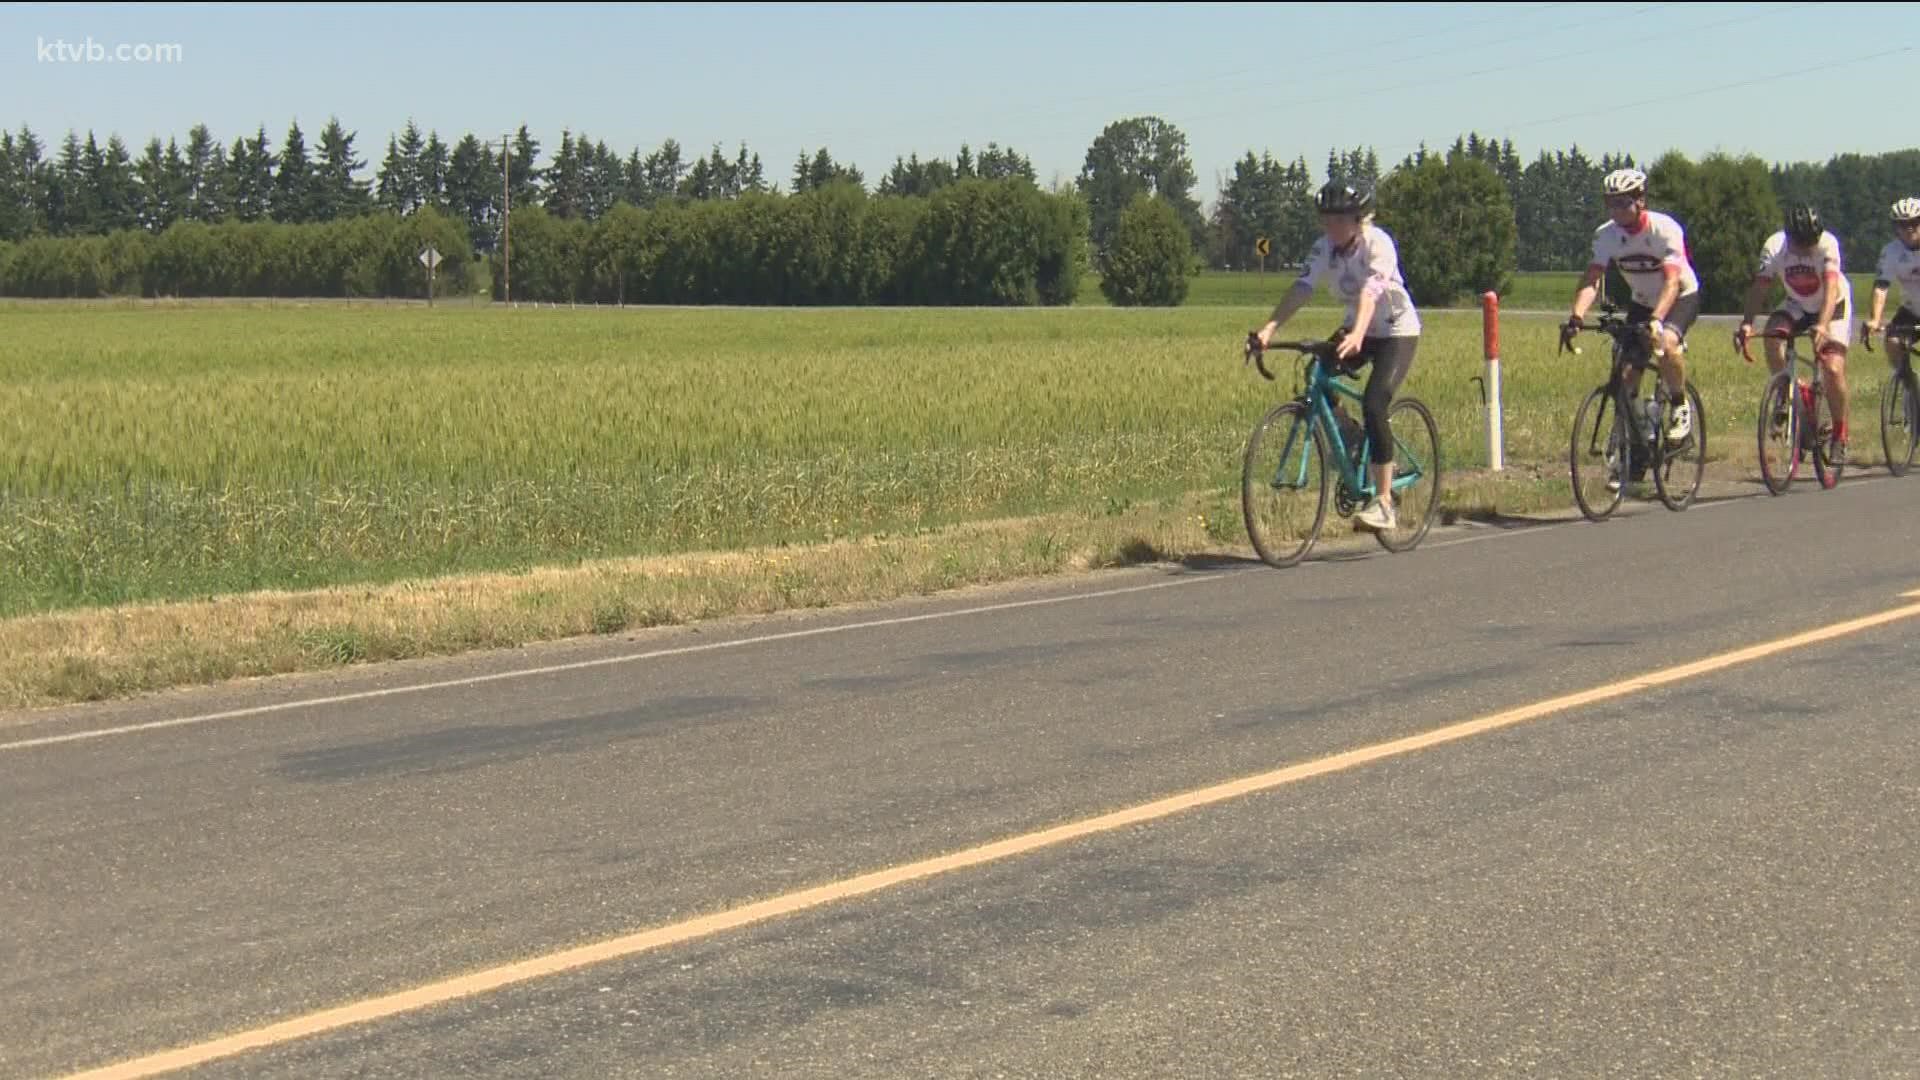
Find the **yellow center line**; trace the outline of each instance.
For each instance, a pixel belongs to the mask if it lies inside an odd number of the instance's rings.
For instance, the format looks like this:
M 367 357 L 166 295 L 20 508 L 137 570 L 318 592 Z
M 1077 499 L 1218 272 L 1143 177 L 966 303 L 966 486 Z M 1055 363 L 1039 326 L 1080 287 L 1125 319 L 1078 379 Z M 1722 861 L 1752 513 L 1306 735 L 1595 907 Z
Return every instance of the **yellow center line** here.
M 1232 799 L 1402 755 L 1677 682 L 1920 615 L 1920 602 L 1911 604 L 1539 702 L 1176 795 L 1086 819 L 769 898 L 734 909 L 457 976 L 399 992 L 364 999 L 257 1028 L 73 1075 L 88 1080 L 123 1080 L 157 1075 L 359 1024 L 364 1024 L 509 986 L 667 947 L 904 884 L 1004 859 Z M 1920 599 L 1919 589 L 1902 595 Z

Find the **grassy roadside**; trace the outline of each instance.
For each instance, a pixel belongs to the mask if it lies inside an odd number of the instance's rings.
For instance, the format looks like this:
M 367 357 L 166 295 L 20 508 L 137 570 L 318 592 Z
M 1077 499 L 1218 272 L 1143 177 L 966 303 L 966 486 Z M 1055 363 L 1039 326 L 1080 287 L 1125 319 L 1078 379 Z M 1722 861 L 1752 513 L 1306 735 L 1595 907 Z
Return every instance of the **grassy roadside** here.
M 893 599 L 970 586 L 1209 556 L 1250 558 L 1236 492 L 1218 491 L 1095 513 L 1056 514 L 922 530 L 913 534 L 728 552 L 604 560 L 574 567 L 413 580 L 370 587 L 258 592 L 209 599 L 26 616 L 0 621 L 0 708 L 16 709 L 101 700 L 221 680 L 323 670 L 358 663 L 425 657 L 756 614 Z M 1444 520 L 1562 511 L 1569 505 L 1563 478 L 1518 468 L 1502 476 L 1486 473 L 1449 477 Z M 1323 550 L 1350 542 L 1373 543 L 1334 518 L 1323 533 Z

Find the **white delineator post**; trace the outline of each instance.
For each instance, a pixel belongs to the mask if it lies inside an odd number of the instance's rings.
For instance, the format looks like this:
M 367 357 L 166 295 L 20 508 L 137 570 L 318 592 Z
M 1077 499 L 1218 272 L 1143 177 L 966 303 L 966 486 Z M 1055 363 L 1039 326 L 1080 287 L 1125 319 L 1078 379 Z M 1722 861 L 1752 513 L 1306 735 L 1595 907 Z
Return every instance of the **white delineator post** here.
M 1489 467 L 1494 471 L 1503 471 L 1503 442 L 1498 320 L 1498 295 L 1491 290 L 1482 295 L 1483 317 L 1483 342 L 1487 371 L 1485 382 L 1487 396 L 1486 413 Z

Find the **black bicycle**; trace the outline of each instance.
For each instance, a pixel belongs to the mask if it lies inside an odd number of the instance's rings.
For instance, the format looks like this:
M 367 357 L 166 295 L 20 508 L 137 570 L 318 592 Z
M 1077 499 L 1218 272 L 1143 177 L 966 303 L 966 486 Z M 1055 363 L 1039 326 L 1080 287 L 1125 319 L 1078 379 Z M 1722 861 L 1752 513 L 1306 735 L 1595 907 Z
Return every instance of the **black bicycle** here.
M 1592 389 L 1579 408 L 1572 430 L 1569 458 L 1573 494 L 1582 514 L 1591 521 L 1603 521 L 1618 508 L 1627 487 L 1651 472 L 1658 496 L 1668 509 L 1682 512 L 1692 504 L 1703 480 L 1706 457 L 1706 419 L 1701 398 L 1690 379 L 1684 388 L 1691 415 L 1690 430 L 1677 441 L 1669 439 L 1663 415 L 1666 393 L 1657 369 L 1644 398 L 1639 387 L 1656 360 L 1646 324 L 1629 322 L 1613 303 L 1602 303 L 1598 322 L 1579 329 L 1612 337 L 1610 374 L 1606 382 Z M 1579 353 L 1573 330 L 1563 326 L 1559 350 Z
M 1882 387 L 1880 403 L 1881 433 L 1889 471 L 1895 476 L 1903 476 L 1909 469 L 1920 446 L 1920 385 L 1911 366 L 1912 351 L 1916 343 L 1911 333 L 1890 332 L 1885 336 L 1890 352 L 1901 352 L 1901 359 L 1897 369 Z M 1869 353 L 1873 351 L 1873 332 L 1864 320 L 1861 324 L 1862 341 Z

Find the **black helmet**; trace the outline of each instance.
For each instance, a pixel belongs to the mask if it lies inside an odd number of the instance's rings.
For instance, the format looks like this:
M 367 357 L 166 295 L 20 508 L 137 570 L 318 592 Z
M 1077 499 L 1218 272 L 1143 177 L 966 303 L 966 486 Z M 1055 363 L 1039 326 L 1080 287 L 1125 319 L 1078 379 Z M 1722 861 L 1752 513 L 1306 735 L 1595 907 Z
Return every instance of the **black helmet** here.
M 1795 243 L 1802 246 L 1810 245 L 1818 241 L 1823 231 L 1823 226 L 1817 211 L 1809 206 L 1798 206 L 1790 209 L 1785 216 L 1785 230 L 1789 238 Z
M 1320 213 L 1363 215 L 1372 210 L 1374 197 L 1371 189 L 1365 186 L 1347 182 L 1330 182 L 1320 189 L 1316 199 L 1317 208 Z

